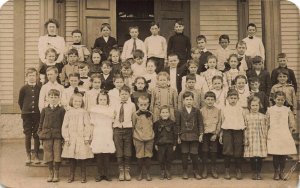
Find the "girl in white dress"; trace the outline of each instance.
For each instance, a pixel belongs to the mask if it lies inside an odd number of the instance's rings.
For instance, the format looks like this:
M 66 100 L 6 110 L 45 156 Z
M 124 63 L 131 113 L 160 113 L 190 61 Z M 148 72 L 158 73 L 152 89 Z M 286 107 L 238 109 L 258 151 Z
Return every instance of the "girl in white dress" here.
M 113 131 L 112 124 L 115 114 L 112 106 L 109 106 L 109 96 L 105 90 L 101 90 L 97 97 L 97 105 L 91 108 L 90 111 L 91 122 L 94 127 L 93 132 L 93 136 L 91 144 L 92 151 L 95 155 L 96 160 L 97 162 L 98 174 L 96 177 L 96 182 L 103 180 L 111 181 L 108 170 L 110 166 L 109 162 L 110 154 L 115 152 L 115 146 L 113 140 Z
M 268 154 L 273 155 L 273 163 L 275 172 L 273 179 L 275 180 L 284 179 L 284 173 L 285 163 L 287 155 L 297 154 L 296 146 L 291 133 L 295 132 L 295 121 L 293 112 L 291 111 L 289 107 L 283 106 L 286 99 L 285 92 L 279 91 L 274 94 L 275 105 L 268 108 L 267 112 L 267 116 L 269 120 L 269 126 L 267 142 L 267 146 Z
M 223 77 L 218 75 L 217 75 L 213 77 L 212 80 L 213 89 L 211 91 L 215 93 L 216 97 L 215 107 L 220 108 L 218 109 L 223 109 L 225 106 L 226 105 L 227 89 L 228 88 L 224 87 L 223 81 Z

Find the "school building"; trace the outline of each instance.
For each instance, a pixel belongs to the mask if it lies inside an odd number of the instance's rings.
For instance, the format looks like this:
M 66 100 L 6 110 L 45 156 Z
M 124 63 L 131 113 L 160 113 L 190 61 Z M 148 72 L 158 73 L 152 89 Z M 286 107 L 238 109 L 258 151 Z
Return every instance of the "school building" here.
M 203 34 L 208 38 L 207 50 L 214 51 L 218 45 L 218 36 L 227 33 L 230 37 L 230 46 L 234 50 L 236 42 L 246 36 L 246 25 L 251 21 L 258 26 L 258 36 L 262 38 L 266 51 L 266 66 L 269 71 L 278 66 L 276 62 L 278 52 L 286 52 L 289 60 L 288 67 L 294 70 L 299 83 L 300 73 L 300 55 L 299 46 L 300 38 L 299 9 L 293 4 L 284 0 L 9 0 L 0 10 L 0 89 L 1 111 L 2 115 L 19 114 L 19 108 L 17 104 L 19 88 L 25 83 L 25 70 L 29 67 L 38 67 L 39 63 L 37 44 L 39 36 L 45 34 L 44 22 L 50 18 L 55 18 L 60 22 L 59 35 L 64 37 L 67 43 L 71 42 L 71 31 L 78 28 L 83 31 L 83 43 L 90 48 L 99 34 L 99 27 L 101 23 L 106 22 L 110 23 L 112 27 L 112 35 L 118 39 L 118 43 L 122 46 L 124 42 L 128 37 L 128 27 L 137 24 L 140 28 L 140 38 L 143 39 L 150 34 L 149 29 L 149 23 L 154 20 L 159 22 L 161 26 L 161 34 L 168 39 L 173 32 L 173 25 L 175 20 L 180 18 L 184 20 L 185 26 L 184 33 L 190 37 L 194 47 L 196 35 Z

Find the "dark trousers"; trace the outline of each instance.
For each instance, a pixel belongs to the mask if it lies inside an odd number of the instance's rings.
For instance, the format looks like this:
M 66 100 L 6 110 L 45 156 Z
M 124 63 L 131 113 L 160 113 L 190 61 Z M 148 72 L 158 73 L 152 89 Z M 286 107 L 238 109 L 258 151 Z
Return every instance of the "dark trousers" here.
M 34 141 L 34 152 L 37 153 L 38 153 L 40 144 L 39 138 L 37 134 L 37 132 L 39 125 L 40 115 L 39 113 L 36 113 L 32 114 L 22 114 L 23 124 L 23 132 L 25 135 L 25 144 L 26 152 L 29 153 L 31 152 L 31 137 L 33 137 Z
M 132 139 L 133 141 L 132 134 L 132 128 L 114 128 L 113 133 L 113 138 L 116 149 L 116 156 L 117 158 L 122 157 L 131 157 L 132 155 Z
M 223 154 L 227 156 L 234 156 L 235 158 L 242 157 L 243 155 L 243 139 L 244 135 L 243 134 L 243 130 L 239 130 L 223 129 Z
M 173 144 L 164 144 L 162 145 L 158 145 L 158 159 L 160 164 L 161 170 L 170 170 L 172 161 L 173 159 Z
M 95 154 L 96 162 L 97 160 L 97 165 L 98 175 L 103 176 L 108 176 L 109 174 L 108 170 L 109 170 L 110 163 L 109 159 L 110 155 L 109 153 L 101 153 L 99 154 Z
M 155 72 L 158 73 L 164 70 L 165 59 L 164 58 L 152 57 L 151 58 L 155 60 L 156 64 L 156 68 Z
M 250 159 L 251 169 L 253 172 L 257 172 L 260 173 L 262 168 L 262 158 L 260 157 L 251 157 Z
M 285 166 L 285 164 L 287 156 L 285 155 L 273 155 L 273 166 L 275 170 L 279 170 L 279 168 L 282 172 L 284 170 Z
M 199 169 L 199 165 L 198 154 L 190 154 L 190 155 L 192 162 L 193 169 L 194 171 L 198 171 Z M 182 162 L 183 170 L 187 170 L 188 168 L 188 153 L 182 153 Z

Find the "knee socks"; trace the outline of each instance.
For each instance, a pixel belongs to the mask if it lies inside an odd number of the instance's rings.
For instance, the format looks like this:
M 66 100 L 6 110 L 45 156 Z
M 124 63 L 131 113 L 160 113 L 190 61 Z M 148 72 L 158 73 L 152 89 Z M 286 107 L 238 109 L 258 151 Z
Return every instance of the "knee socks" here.
M 182 162 L 183 170 L 187 170 L 188 168 L 188 154 L 186 153 L 182 153 Z
M 225 168 L 230 168 L 230 166 L 231 156 L 225 156 L 224 161 Z
M 193 170 L 198 171 L 199 169 L 198 154 L 190 154 L 192 160 Z

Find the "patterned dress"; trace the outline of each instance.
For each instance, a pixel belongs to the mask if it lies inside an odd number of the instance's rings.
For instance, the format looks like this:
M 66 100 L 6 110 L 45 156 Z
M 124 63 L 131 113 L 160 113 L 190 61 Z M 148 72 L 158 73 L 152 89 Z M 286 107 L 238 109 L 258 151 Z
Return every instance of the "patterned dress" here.
M 267 119 L 265 115 L 260 113 L 250 113 L 245 116 L 245 122 L 246 128 L 244 133 L 245 137 L 245 142 L 248 143 L 244 148 L 244 157 L 267 157 L 267 131 L 268 127 L 267 123 Z

